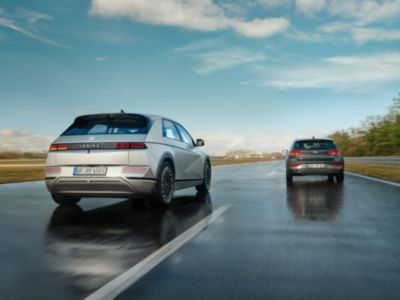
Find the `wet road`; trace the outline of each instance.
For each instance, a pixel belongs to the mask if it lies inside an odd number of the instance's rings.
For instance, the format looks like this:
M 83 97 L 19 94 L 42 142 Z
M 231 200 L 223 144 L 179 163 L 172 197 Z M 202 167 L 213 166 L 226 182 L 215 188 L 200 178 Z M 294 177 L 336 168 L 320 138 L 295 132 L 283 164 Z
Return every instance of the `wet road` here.
M 219 167 L 214 169 L 211 195 L 198 195 L 191 189 L 180 192 L 172 209 L 167 211 L 153 210 L 139 203 L 106 199 L 84 199 L 78 208 L 58 208 L 52 203 L 42 182 L 4 185 L 0 186 L 0 264 L 3 271 L 0 276 L 1 299 L 41 299 L 45 298 L 72 299 L 84 298 L 195 224 L 218 207 L 230 205 L 229 209 L 200 233 L 120 295 L 119 299 L 339 299 L 400 299 L 400 188 L 348 175 L 343 184 L 331 183 L 322 177 L 295 178 L 294 185 L 286 186 L 282 162 L 273 162 Z

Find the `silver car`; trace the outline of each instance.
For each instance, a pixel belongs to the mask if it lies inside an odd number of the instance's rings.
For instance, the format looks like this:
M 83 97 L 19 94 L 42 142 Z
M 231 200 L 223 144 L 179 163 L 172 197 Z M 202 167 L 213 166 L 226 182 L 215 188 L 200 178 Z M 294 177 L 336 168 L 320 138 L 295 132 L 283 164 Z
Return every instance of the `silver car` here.
M 209 157 L 198 148 L 204 145 L 204 140 L 199 139 L 195 142 L 182 125 L 170 119 L 154 115 L 120 113 L 86 115 L 76 118 L 73 124 L 53 142 L 48 153 L 46 171 L 46 185 L 55 202 L 62 205 L 75 204 L 83 197 L 135 197 L 143 195 L 150 195 L 149 200 L 154 204 L 160 206 L 168 206 L 172 199 L 175 190 L 196 186 L 197 190 L 205 192 L 209 190 L 211 179 L 211 166 Z

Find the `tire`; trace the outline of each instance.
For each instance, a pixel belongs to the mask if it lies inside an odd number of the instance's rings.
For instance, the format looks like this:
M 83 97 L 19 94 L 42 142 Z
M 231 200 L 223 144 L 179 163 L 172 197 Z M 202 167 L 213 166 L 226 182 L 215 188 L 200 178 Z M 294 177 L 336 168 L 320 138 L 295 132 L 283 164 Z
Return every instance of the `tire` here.
M 162 165 L 158 174 L 157 181 L 156 189 L 153 197 L 149 199 L 152 205 L 156 207 L 163 207 L 165 208 L 169 206 L 173 198 L 175 186 L 175 173 L 172 165 L 169 161 L 165 161 Z
M 211 183 L 211 165 L 209 161 L 206 161 L 205 165 L 204 166 L 203 182 L 199 185 L 196 186 L 197 191 L 201 193 L 204 193 L 209 191 Z
M 344 181 L 344 171 L 342 170 L 339 174 L 335 175 L 336 179 L 336 182 L 341 183 Z
M 329 182 L 333 182 L 334 180 L 334 176 L 332 175 L 328 175 L 328 180 Z
M 289 184 L 293 183 L 293 175 L 287 172 L 286 175 L 286 182 Z
M 52 194 L 52 197 L 55 202 L 60 205 L 75 205 L 79 202 L 81 198 L 79 197 L 68 196 L 64 196 L 57 194 Z

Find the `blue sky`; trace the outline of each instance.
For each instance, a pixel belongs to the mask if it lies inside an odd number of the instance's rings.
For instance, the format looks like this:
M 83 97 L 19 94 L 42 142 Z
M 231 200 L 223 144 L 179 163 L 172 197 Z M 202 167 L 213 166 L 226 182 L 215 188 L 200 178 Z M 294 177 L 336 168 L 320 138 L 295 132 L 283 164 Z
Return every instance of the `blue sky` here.
M 0 133 L 0 151 L 23 147 L 31 150 L 47 148 L 49 142 L 71 123 L 77 115 L 89 113 L 124 111 L 162 114 L 181 121 L 196 137 L 203 136 L 211 153 L 220 153 L 234 149 L 249 149 L 268 151 L 286 148 L 292 138 L 301 136 L 324 135 L 335 130 L 359 125 L 367 116 L 385 113 L 392 100 L 400 91 L 400 1 L 316 0 L 214 0 L 147 0 L 39 1 L 3 0 L 0 4 L 0 97 L 1 104 Z

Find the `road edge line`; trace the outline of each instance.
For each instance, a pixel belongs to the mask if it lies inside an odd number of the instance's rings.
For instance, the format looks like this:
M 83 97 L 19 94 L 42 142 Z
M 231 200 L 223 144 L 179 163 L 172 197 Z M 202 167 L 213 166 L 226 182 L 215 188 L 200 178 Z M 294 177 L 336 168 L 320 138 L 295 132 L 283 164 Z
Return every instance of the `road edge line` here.
M 230 208 L 232 206 L 222 206 L 175 238 L 153 253 L 145 258 L 123 273 L 86 297 L 85 300 L 113 299 L 120 294 L 145 275 L 172 254 L 202 231 L 206 227 L 214 221 Z
M 378 182 L 383 183 L 394 186 L 399 187 L 400 187 L 400 184 L 395 182 L 385 180 L 377 178 L 376 178 L 369 176 L 359 174 L 347 171 L 345 171 L 345 173 L 353 176 L 362 178 L 367 179 Z

